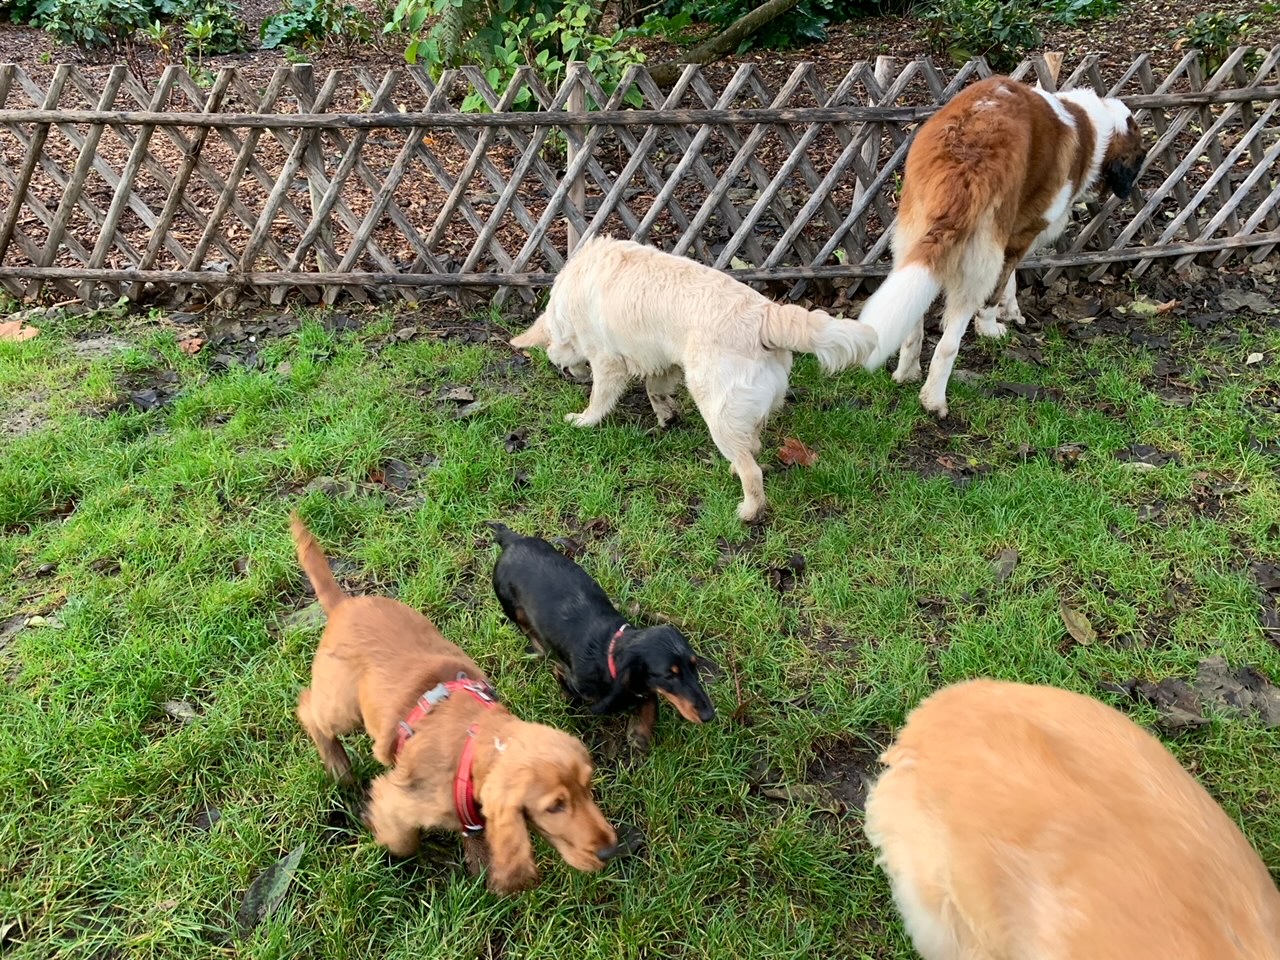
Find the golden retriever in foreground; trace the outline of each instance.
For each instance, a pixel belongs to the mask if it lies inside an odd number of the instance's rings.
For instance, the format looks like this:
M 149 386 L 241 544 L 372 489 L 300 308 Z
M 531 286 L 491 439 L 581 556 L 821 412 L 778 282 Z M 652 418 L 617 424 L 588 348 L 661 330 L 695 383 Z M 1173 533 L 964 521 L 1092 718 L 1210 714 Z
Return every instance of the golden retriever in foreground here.
M 784 401 L 794 351 L 814 353 L 828 373 L 862 361 L 876 349 L 875 333 L 865 325 L 794 305 L 781 305 L 712 267 L 635 242 L 596 236 L 582 243 L 556 278 L 546 309 L 530 328 L 510 342 L 516 348 L 544 347 L 552 364 L 577 377 L 585 376 L 587 363 L 593 380 L 589 405 L 583 412 L 565 416 L 568 421 L 583 428 L 596 425 L 609 413 L 634 377 L 645 377 L 648 396 L 660 426 L 664 426 L 679 412 L 675 394 L 682 377 L 716 444 L 742 482 L 743 498 L 737 513 L 746 522 L 758 517 L 766 505 L 761 470 L 756 461 L 763 425 Z
M 299 696 L 297 715 L 334 777 L 350 783 L 350 760 L 337 738 L 362 728 L 372 737 L 375 757 L 390 769 L 372 782 L 366 818 L 379 843 L 400 857 L 416 852 L 421 828 L 463 831 L 468 863 L 475 871 L 488 860 L 490 888 L 497 893 L 511 893 L 533 885 L 538 879 L 526 818 L 577 870 L 596 871 L 617 852 L 617 837 L 593 801 L 591 786 L 593 768 L 587 749 L 569 733 L 519 720 L 495 700 L 485 675 L 461 649 L 444 639 L 429 619 L 396 600 L 373 596 L 350 597 L 341 590 L 314 538 L 295 513 L 290 520 L 299 560 L 328 618 L 312 667 L 312 685 Z
M 888 768 L 868 794 L 865 831 L 876 848 L 917 951 L 927 960 L 1274 960 L 1280 959 L 1280 891 L 1238 827 L 1158 740 L 1117 711 L 1089 697 L 1053 688 L 977 679 L 946 688 L 924 701 L 910 716 L 895 743 L 881 758 Z

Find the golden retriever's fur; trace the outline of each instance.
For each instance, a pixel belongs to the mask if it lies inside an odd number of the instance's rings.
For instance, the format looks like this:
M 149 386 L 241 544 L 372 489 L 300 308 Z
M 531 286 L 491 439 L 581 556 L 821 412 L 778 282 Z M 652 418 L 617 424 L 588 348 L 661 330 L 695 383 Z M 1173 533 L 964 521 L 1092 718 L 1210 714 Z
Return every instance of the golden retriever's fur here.
M 1265 867 L 1236 825 L 1159 741 L 1117 711 L 1091 698 L 1052 688 L 983 680 L 949 686 L 920 704 L 882 760 L 889 767 L 868 794 L 865 828 L 891 881 L 896 901 L 918 952 L 927 960 L 1277 960 L 1280 956 L 1280 895 Z
M 631 377 L 645 377 L 648 396 L 660 425 L 665 425 L 679 412 L 675 396 L 682 375 L 715 443 L 742 482 L 744 497 L 737 512 L 744 521 L 756 518 L 766 506 L 761 470 L 756 461 L 766 420 L 784 401 L 794 351 L 813 352 L 827 372 L 860 362 L 875 348 L 874 334 L 864 325 L 793 305 L 779 305 L 717 269 L 634 242 L 596 236 L 582 243 L 556 278 L 546 309 L 528 330 L 510 342 L 518 348 L 543 347 L 552 363 L 576 376 L 584 376 L 589 362 L 593 388 L 585 411 L 565 416 L 570 423 L 585 427 L 597 425 L 623 395 Z
M 947 413 L 946 388 L 963 335 L 974 315 L 979 336 L 999 337 L 1007 333 L 1001 317 L 1021 323 L 1014 270 L 1032 248 L 1049 244 L 1064 231 L 1076 201 L 1092 192 L 1110 191 L 1122 198 L 1129 196 L 1146 156 L 1141 134 L 1127 107 L 1119 99 L 1099 97 L 1089 89 L 1050 94 L 1006 77 L 991 77 L 970 85 L 922 125 L 907 156 L 900 208 L 892 239 L 894 269 L 865 305 L 860 318 L 877 331 L 878 347 L 867 365 L 874 370 L 901 346 L 895 381 L 902 383 L 919 380 L 924 315 L 940 291 L 944 293 L 943 331 L 920 395 L 924 408 L 943 418 Z
M 390 769 L 373 781 L 366 818 L 378 841 L 399 857 L 416 852 L 421 828 L 463 829 L 454 803 L 454 779 L 471 724 L 476 725 L 473 777 L 476 797 L 487 822 L 482 841 L 466 836 L 468 861 L 474 869 L 488 859 L 490 888 L 503 894 L 532 886 L 538 879 L 526 818 L 576 869 L 595 872 L 616 849 L 616 835 L 593 801 L 591 786 L 593 769 L 588 752 L 579 740 L 554 728 L 522 721 L 500 705 L 488 710 L 467 694 L 457 694 L 435 706 L 395 756 L 398 727 L 424 692 L 463 673 L 472 679 L 488 682 L 481 670 L 463 651 L 443 637 L 429 619 L 400 602 L 384 597 L 346 595 L 335 581 L 325 556 L 296 514 L 291 524 L 300 562 L 329 618 L 312 665 L 312 685 L 299 696 L 297 715 L 334 777 L 350 782 L 350 760 L 337 738 L 362 728 L 372 737 L 375 757 Z

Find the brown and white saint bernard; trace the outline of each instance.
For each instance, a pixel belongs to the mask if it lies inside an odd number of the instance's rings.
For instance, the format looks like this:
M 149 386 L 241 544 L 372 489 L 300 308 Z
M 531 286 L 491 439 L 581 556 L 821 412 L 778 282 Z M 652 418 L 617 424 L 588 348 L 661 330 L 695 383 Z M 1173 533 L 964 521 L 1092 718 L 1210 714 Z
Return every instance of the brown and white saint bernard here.
M 963 335 L 975 313 L 978 335 L 1000 337 L 1007 332 L 1000 318 L 1022 322 L 1015 295 L 1015 267 L 1033 247 L 1049 243 L 1063 232 L 1075 203 L 1087 194 L 1111 191 L 1123 200 L 1129 196 L 1146 154 L 1138 126 L 1124 103 L 1084 89 L 1052 94 L 1000 75 L 977 82 L 958 94 L 921 127 L 907 157 L 900 208 L 892 242 L 894 269 L 862 309 L 861 320 L 876 330 L 880 346 L 864 365 L 874 371 L 896 351 L 901 351 L 894 379 L 899 383 L 919 380 L 924 315 L 940 291 L 945 294 L 943 329 L 921 396 L 923 406 L 941 418 L 947 415 L 946 388 Z

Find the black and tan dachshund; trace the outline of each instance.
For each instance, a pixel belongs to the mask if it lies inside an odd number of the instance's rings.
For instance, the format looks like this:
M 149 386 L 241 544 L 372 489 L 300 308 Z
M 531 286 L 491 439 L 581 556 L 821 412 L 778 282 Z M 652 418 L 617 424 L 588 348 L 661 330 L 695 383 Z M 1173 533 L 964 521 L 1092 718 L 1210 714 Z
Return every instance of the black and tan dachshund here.
M 671 625 L 633 628 L 613 605 L 602 589 L 580 566 L 540 538 L 524 536 L 499 523 L 489 523 L 501 551 L 493 571 L 493 587 L 507 617 L 527 635 L 538 652 L 553 659 L 555 673 L 566 693 L 598 714 L 634 713 L 628 732 L 637 750 L 648 750 L 656 720 L 658 695 L 668 700 L 686 720 L 699 724 L 713 719 L 716 712 L 698 677 L 698 658 L 683 635 Z

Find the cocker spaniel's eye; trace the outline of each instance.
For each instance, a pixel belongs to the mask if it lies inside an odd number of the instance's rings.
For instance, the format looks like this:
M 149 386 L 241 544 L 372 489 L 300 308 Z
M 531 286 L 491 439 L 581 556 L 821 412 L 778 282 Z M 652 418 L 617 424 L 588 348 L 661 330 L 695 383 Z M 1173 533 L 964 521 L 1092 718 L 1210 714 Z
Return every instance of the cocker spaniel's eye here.
M 565 812 L 566 805 L 564 800 L 559 800 L 549 807 L 546 812 L 549 814 L 559 814 Z

